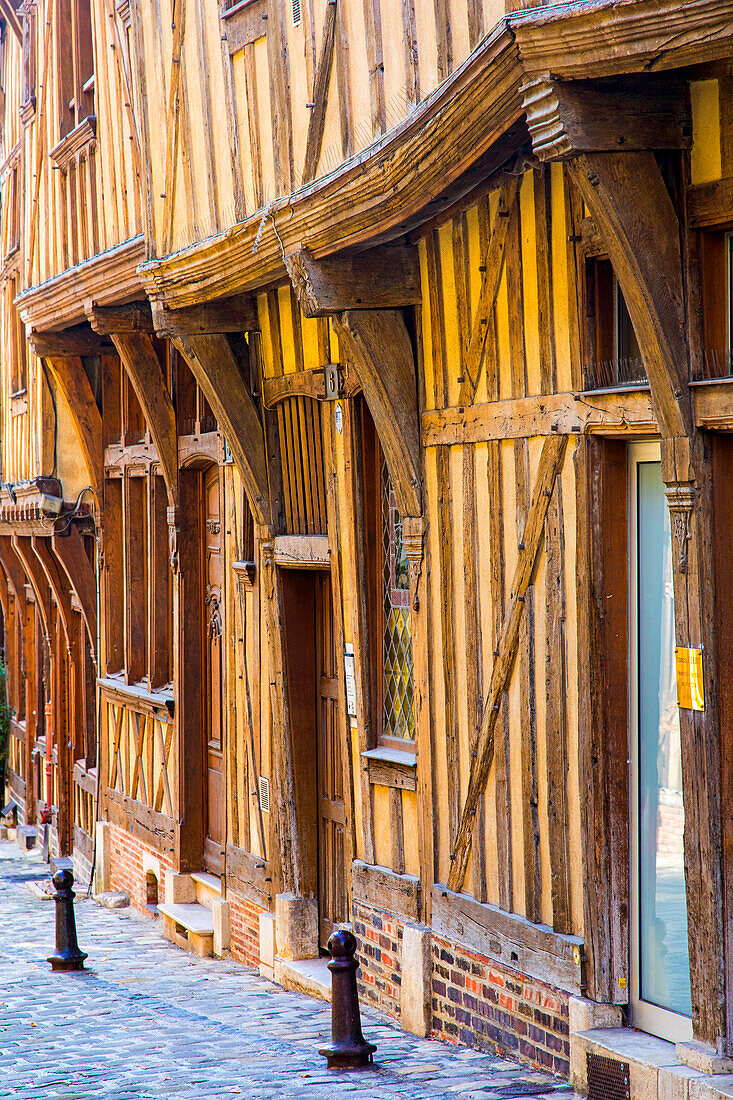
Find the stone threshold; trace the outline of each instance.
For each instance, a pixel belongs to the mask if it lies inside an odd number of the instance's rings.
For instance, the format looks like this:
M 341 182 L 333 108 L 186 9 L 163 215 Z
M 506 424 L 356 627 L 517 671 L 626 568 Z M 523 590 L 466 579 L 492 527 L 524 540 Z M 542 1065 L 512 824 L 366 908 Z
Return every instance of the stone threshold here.
M 331 974 L 327 967 L 328 959 L 324 958 L 297 960 L 287 960 L 275 955 L 274 960 L 274 981 L 285 988 L 310 995 L 330 1003 L 331 999 Z
M 573 1017 L 586 1015 L 578 1010 L 575 1006 L 571 1000 L 570 1043 L 571 1083 L 576 1092 L 585 1097 L 588 1093 L 587 1070 L 587 1054 L 594 1054 L 629 1064 L 629 1088 L 631 1100 L 733 1100 L 733 1061 L 720 1057 L 695 1042 L 675 1044 L 626 1026 L 588 1028 L 583 1030 L 575 1030 Z M 604 1006 L 593 1005 L 588 1015 L 594 1015 L 593 1010 Z

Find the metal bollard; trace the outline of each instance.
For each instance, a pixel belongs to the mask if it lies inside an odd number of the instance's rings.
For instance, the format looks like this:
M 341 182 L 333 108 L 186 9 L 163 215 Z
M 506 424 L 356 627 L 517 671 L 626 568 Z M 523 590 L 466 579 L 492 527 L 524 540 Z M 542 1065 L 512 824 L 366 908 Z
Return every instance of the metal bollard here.
M 54 898 L 56 905 L 56 927 L 55 931 L 56 947 L 56 954 L 48 958 L 53 971 L 78 971 L 84 969 L 84 960 L 89 956 L 79 949 L 77 938 L 73 900 L 76 895 L 72 888 L 74 880 L 72 871 L 64 869 L 55 874 L 52 880 L 57 892 Z
M 331 935 L 327 946 L 333 957 L 327 966 L 332 974 L 332 1040 L 330 1045 L 319 1050 L 320 1054 L 326 1057 L 328 1068 L 355 1068 L 365 1066 L 372 1062 L 372 1056 L 377 1048 L 375 1044 L 366 1041 L 362 1033 L 356 977 L 358 964 L 354 956 L 357 946 L 356 939 L 350 931 L 341 928 Z

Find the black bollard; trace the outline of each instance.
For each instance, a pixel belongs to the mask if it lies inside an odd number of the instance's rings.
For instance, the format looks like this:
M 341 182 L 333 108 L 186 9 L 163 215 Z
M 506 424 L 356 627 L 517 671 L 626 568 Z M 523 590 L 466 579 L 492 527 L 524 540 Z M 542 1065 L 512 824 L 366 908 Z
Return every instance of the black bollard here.
M 64 869 L 57 872 L 53 877 L 53 882 L 57 892 L 54 898 L 56 905 L 56 954 L 48 958 L 53 971 L 79 971 L 84 969 L 84 960 L 89 956 L 78 948 L 73 899 L 76 895 L 72 888 L 74 880 L 72 870 Z
M 362 1034 L 356 977 L 358 964 L 354 956 L 357 945 L 355 937 L 346 928 L 333 932 L 328 942 L 328 949 L 333 957 L 327 966 L 332 974 L 332 1040 L 330 1045 L 319 1050 L 320 1054 L 326 1057 L 328 1068 L 356 1068 L 365 1066 L 372 1062 L 372 1056 L 377 1048 L 375 1044 L 367 1042 Z

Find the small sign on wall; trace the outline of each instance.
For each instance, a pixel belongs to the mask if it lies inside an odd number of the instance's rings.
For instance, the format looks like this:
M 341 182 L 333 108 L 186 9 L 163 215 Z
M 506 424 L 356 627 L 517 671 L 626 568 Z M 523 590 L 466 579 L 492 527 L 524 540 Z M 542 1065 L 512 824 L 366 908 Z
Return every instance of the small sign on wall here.
M 345 645 L 344 660 L 347 712 L 350 718 L 357 718 L 356 701 L 355 662 L 353 644 L 347 642 Z
M 696 648 L 676 647 L 675 652 L 677 692 L 677 704 L 680 708 L 698 711 L 705 711 L 702 649 Z

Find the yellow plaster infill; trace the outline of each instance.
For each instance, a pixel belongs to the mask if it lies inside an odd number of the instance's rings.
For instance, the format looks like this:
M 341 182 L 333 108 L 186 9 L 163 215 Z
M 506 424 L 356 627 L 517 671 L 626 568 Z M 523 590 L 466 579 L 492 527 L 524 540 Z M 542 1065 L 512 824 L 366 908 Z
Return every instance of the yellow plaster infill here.
M 720 128 L 719 84 L 716 79 L 690 82 L 693 130 L 693 144 L 691 156 L 691 183 L 696 184 L 709 182 L 720 179 L 722 174 Z

